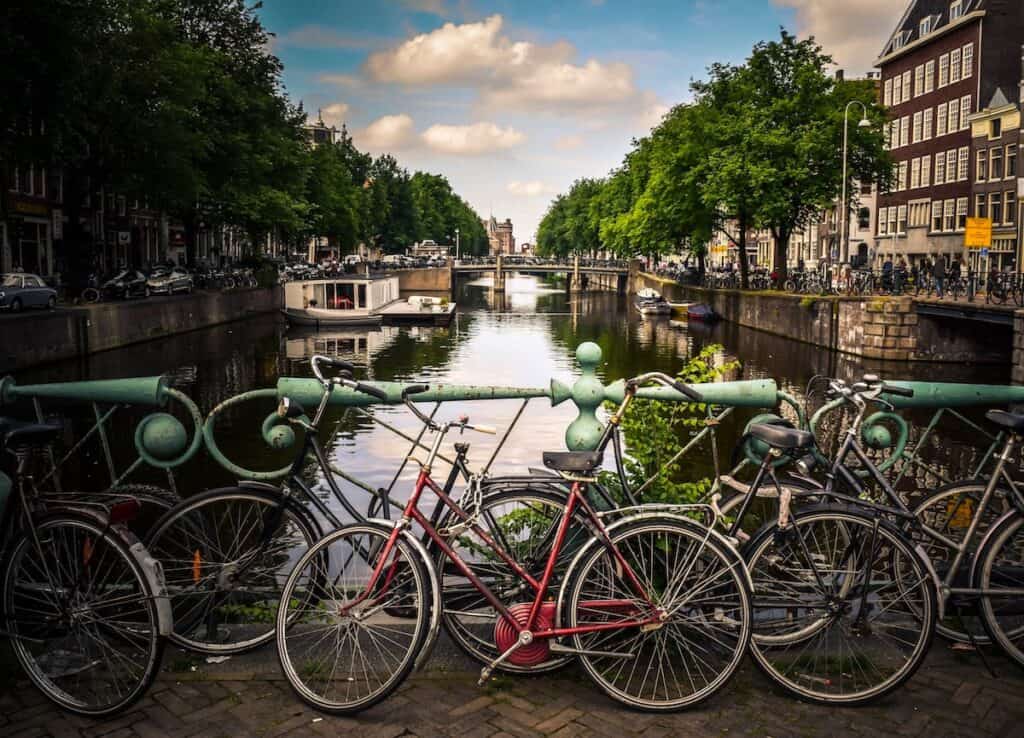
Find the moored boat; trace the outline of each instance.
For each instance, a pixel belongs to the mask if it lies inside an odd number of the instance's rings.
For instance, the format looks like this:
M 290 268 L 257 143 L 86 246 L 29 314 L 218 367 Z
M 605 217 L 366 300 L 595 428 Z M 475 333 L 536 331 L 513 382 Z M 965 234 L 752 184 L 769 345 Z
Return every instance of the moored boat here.
M 720 316 L 708 305 L 700 303 L 691 305 L 687 308 L 687 316 L 690 321 L 713 322 L 718 320 Z
M 283 311 L 290 323 L 308 326 L 376 325 L 383 321 L 379 311 L 399 299 L 399 277 L 391 275 L 378 277 L 366 275 L 348 275 L 340 278 L 286 282 L 284 286 L 284 303 Z
M 672 309 L 670 304 L 660 293 L 650 288 L 644 288 L 637 292 L 634 303 L 637 310 L 643 315 L 666 315 L 671 314 Z

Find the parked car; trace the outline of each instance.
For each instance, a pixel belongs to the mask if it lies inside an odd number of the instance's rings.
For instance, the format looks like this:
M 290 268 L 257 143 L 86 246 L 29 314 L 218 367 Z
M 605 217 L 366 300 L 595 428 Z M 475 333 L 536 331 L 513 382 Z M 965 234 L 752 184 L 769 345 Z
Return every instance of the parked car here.
M 161 268 L 154 269 L 146 283 L 151 294 L 173 294 L 177 292 L 190 293 L 194 287 L 194 280 L 191 274 L 179 266 L 171 269 Z
M 0 309 L 9 310 L 13 312 L 20 312 L 23 308 L 34 307 L 52 309 L 56 306 L 57 294 L 55 290 L 45 284 L 42 278 L 34 274 L 16 273 L 0 274 Z
M 125 269 L 103 284 L 103 292 L 106 297 L 114 299 L 125 299 L 133 297 L 149 297 L 150 291 L 146 277 L 139 271 L 132 269 Z

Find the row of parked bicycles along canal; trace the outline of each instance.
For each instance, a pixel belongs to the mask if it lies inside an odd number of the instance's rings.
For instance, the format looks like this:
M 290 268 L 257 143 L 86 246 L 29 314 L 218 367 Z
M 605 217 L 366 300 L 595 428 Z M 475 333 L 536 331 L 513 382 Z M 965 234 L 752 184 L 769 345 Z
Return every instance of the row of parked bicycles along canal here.
M 978 301 L 988 304 L 1024 306 L 1024 274 L 1004 272 L 978 273 L 971 271 L 948 271 L 940 286 L 933 274 L 916 271 L 894 269 L 890 271 L 854 269 L 845 272 L 837 270 L 830 276 L 821 270 L 791 271 L 784 280 L 776 273 L 761 269 L 750 271 L 748 278 L 749 289 L 757 291 L 775 290 L 804 295 L 887 296 L 906 296 Z M 703 278 L 695 277 L 682 282 L 696 284 L 711 289 L 740 289 L 741 281 L 738 271 L 717 270 L 707 272 Z M 673 276 L 675 272 L 665 272 L 664 276 Z
M 123 491 L 107 500 L 62 496 L 36 489 L 31 460 L 46 454 L 60 427 L 6 420 L 0 428 L 5 448 L 17 458 L 15 508 L 6 517 L 15 530 L 2 572 L 4 629 L 30 679 L 61 707 L 99 716 L 123 709 L 140 697 L 156 672 L 164 640 L 198 653 L 223 657 L 274 644 L 285 676 L 301 700 L 327 713 L 357 713 L 385 699 L 428 657 L 442 625 L 457 646 L 481 663 L 481 685 L 496 671 L 533 674 L 554 671 L 574 661 L 612 699 L 637 710 L 666 711 L 693 707 L 724 687 L 748 653 L 775 685 L 799 698 L 828 705 L 862 705 L 895 691 L 916 673 L 938 635 L 979 648 L 993 643 L 1024 668 L 1024 489 L 1008 473 L 1024 433 L 1024 416 L 993 409 L 986 418 L 1006 439 L 980 476 L 921 493 L 912 507 L 863 444 L 861 432 L 873 413 L 913 391 L 869 375 L 853 383 L 827 379 L 827 404 L 815 414 L 847 413 L 838 449 L 827 455 L 813 433 L 777 420 L 749 425 L 736 449 L 757 461 L 750 484 L 722 475 L 707 499 L 693 505 L 647 504 L 626 473 L 621 423 L 642 387 L 665 387 L 677 399 L 702 403 L 701 388 L 655 372 L 630 379 L 593 452 L 544 452 L 542 469 L 504 477 L 473 473 L 464 438 L 447 447 L 451 433 L 496 432 L 463 416 L 442 421 L 414 402 L 429 385 L 405 385 L 401 399 L 425 430 L 417 478 L 404 503 L 376 493 L 365 510 L 343 492 L 325 452 L 325 415 L 332 393 L 345 389 L 382 401 L 389 397 L 379 386 L 355 379 L 352 364 L 319 355 L 311 363 L 321 391 L 316 408 L 282 397 L 276 417 L 301 434 L 292 465 L 279 484 L 245 482 L 175 501 L 152 490 Z M 166 509 L 156 523 L 132 534 L 139 499 Z M 337 506 L 309 482 L 309 458 Z M 440 459 L 451 467 L 443 478 L 434 476 Z M 601 472 L 607 454 L 615 471 Z

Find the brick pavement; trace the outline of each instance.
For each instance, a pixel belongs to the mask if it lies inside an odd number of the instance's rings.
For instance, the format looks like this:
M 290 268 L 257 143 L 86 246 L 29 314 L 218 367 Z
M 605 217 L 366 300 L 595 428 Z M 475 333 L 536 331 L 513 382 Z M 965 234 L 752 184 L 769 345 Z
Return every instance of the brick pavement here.
M 989 657 L 1001 679 L 990 678 L 976 655 L 953 653 L 937 641 L 928 661 L 909 685 L 893 696 L 871 707 L 835 709 L 803 704 L 775 691 L 749 662 L 726 689 L 697 709 L 670 715 L 652 715 L 624 709 L 604 697 L 574 668 L 553 676 L 533 678 L 502 677 L 484 689 L 477 688 L 472 673 L 429 671 L 411 678 L 394 697 L 353 719 L 319 715 L 293 697 L 286 682 L 269 669 L 246 667 L 245 662 L 207 667 L 171 651 L 165 659 L 165 669 L 147 696 L 126 714 L 104 722 L 89 721 L 59 712 L 7 665 L 0 689 L 0 734 L 5 738 L 103 736 L 118 738 L 250 736 L 355 736 L 373 738 L 456 736 L 469 738 L 554 736 L 560 738 L 583 736 L 618 738 L 629 735 L 657 736 L 895 736 L 1024 738 L 1024 672 L 994 654 Z

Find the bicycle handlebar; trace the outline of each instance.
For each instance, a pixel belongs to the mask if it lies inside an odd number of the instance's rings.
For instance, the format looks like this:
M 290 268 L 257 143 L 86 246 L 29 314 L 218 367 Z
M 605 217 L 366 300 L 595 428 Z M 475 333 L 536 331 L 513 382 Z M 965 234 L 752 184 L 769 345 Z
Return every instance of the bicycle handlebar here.
M 698 392 L 688 385 L 661 372 L 650 372 L 633 378 L 627 381 L 627 385 L 633 388 L 638 388 L 646 384 L 653 382 L 674 389 L 685 397 L 695 402 L 703 402 L 703 396 Z

